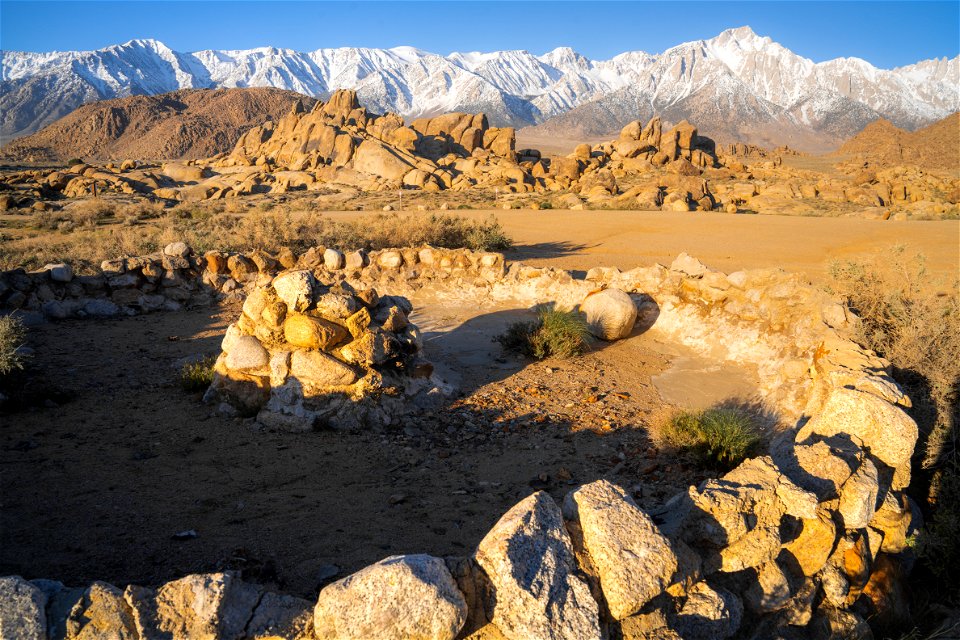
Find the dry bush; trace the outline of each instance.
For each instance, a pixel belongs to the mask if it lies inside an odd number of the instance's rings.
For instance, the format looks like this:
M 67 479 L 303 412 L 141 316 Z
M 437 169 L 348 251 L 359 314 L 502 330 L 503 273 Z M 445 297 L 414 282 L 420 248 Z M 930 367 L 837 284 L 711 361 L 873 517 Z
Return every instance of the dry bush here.
M 114 216 L 114 208 L 110 203 L 102 199 L 95 198 L 80 201 L 63 211 L 69 214 L 70 220 L 79 227 L 92 228 L 101 221 Z

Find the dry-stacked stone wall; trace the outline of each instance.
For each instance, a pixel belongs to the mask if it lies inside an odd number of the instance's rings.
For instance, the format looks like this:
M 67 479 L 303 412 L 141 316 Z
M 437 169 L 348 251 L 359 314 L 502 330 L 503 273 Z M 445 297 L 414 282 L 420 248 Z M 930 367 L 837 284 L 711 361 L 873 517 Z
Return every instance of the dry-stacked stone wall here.
M 316 304 L 330 294 L 356 299 L 347 320 L 366 308 L 379 332 L 404 296 L 427 290 L 462 300 L 508 300 L 576 305 L 591 291 L 607 286 L 632 295 L 642 328 L 720 359 L 756 368 L 760 393 L 783 425 L 764 454 L 672 498 L 655 511 L 645 512 L 620 487 L 602 480 L 575 488 L 559 504 L 545 492 L 535 492 L 506 512 L 468 557 L 390 556 L 324 588 L 314 602 L 268 592 L 229 573 L 191 575 L 153 589 L 130 585 L 123 590 L 103 583 L 73 589 L 48 580 L 0 579 L 0 631 L 13 637 L 228 638 L 425 638 L 502 637 L 512 640 L 607 637 L 709 639 L 871 637 L 866 618 L 885 612 L 897 574 L 909 565 L 908 539 L 915 509 L 905 494 L 918 428 L 901 408 L 910 403 L 889 376 L 889 364 L 842 337 L 856 319 L 833 299 L 789 274 L 767 270 L 722 274 L 684 255 L 670 265 L 630 270 L 594 269 L 582 281 L 561 270 L 505 263 L 501 255 L 425 248 L 348 254 L 315 250 L 262 270 L 247 255 L 209 254 L 201 259 L 185 255 L 200 294 L 249 290 L 243 314 L 227 337 L 219 374 L 232 376 L 236 341 L 253 337 L 266 352 L 269 365 L 291 340 L 278 322 L 265 320 L 282 303 L 305 317 L 321 317 Z M 302 349 L 339 359 L 346 356 L 319 347 Z M 310 282 L 310 303 L 300 302 L 301 283 Z M 381 292 L 377 304 L 363 298 L 372 289 Z M 36 289 L 12 288 L 40 300 Z M 152 296 L 167 291 L 161 277 Z M 273 368 L 257 373 L 273 383 Z

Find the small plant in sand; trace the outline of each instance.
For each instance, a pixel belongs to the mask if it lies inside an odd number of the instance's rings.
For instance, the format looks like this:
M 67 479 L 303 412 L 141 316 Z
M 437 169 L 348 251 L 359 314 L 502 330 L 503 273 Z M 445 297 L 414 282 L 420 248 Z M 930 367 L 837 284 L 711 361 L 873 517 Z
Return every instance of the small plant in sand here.
M 539 359 L 551 357 L 560 358 L 570 358 L 581 354 L 587 349 L 589 338 L 589 330 L 580 312 L 559 310 L 552 306 L 543 306 L 538 309 L 537 319 L 533 321 L 522 321 L 511 324 L 504 334 L 495 338 L 505 349 Z
M 23 369 L 24 357 L 20 351 L 25 339 L 26 332 L 22 323 L 19 319 L 9 316 L 0 316 L 0 376 L 5 376 L 15 370 Z
M 214 369 L 216 358 L 212 356 L 208 356 L 201 360 L 185 364 L 181 369 L 179 376 L 179 383 L 184 390 L 191 393 L 205 391 L 213 381 Z
M 664 425 L 661 432 L 662 437 L 670 446 L 689 452 L 703 464 L 713 465 L 729 469 L 733 468 L 755 451 L 760 442 L 760 432 L 754 420 L 747 412 L 734 408 L 722 407 L 697 412 L 680 411 L 671 416 Z

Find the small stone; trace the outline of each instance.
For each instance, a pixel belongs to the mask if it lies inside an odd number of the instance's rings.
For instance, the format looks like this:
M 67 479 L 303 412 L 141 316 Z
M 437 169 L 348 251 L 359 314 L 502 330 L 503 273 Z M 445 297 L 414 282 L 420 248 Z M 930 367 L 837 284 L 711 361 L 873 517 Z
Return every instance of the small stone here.
M 361 307 L 361 309 L 345 320 L 345 325 L 350 334 L 355 338 L 364 334 L 367 330 L 371 322 L 371 317 L 367 307 Z
M 346 266 L 346 262 L 344 254 L 334 249 L 330 248 L 325 250 L 323 256 L 324 266 L 329 270 L 339 270 Z
M 188 245 L 183 242 L 179 241 L 166 245 L 163 250 L 163 254 L 167 256 L 177 257 L 181 257 L 185 258 L 190 255 L 191 251 Z
M 56 282 L 61 282 L 65 283 L 70 282 L 73 278 L 73 272 L 72 267 L 64 263 L 58 263 L 54 264 L 47 264 L 41 269 L 48 272 L 52 280 Z

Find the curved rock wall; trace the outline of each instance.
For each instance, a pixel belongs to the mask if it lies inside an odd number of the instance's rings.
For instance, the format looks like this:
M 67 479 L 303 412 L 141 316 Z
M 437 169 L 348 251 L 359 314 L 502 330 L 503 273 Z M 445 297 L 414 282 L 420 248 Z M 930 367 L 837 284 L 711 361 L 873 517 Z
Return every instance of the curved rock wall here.
M 837 332 L 856 320 L 827 295 L 777 270 L 720 274 L 683 255 L 671 265 L 630 270 L 594 269 L 581 281 L 564 271 L 506 264 L 499 254 L 425 248 L 350 254 L 316 250 L 282 260 L 331 284 L 406 294 L 427 289 L 463 300 L 506 299 L 574 305 L 599 286 L 618 287 L 634 295 L 643 325 L 711 356 L 756 367 L 763 396 L 780 412 L 784 424 L 766 454 L 672 498 L 655 512 L 645 513 L 620 488 L 602 480 L 574 489 L 560 505 L 544 492 L 536 492 L 507 511 L 469 557 L 439 559 L 424 555 L 391 556 L 323 589 L 316 603 L 266 592 L 229 574 L 191 575 L 153 590 L 129 585 L 124 591 L 100 582 L 77 590 L 46 580 L 0 579 L 0 631 L 18 638 L 68 637 L 191 638 L 458 638 L 677 638 L 870 637 L 865 618 L 884 611 L 891 588 L 891 576 L 905 569 L 913 506 L 903 491 L 908 482 L 918 426 L 898 407 L 910 403 L 888 376 L 888 363 L 856 346 Z M 183 255 L 198 293 L 232 291 L 272 282 L 281 259 L 261 270 L 251 258 L 219 254 L 195 258 Z M 49 269 L 41 276 L 29 273 L 56 294 L 73 283 Z M 138 287 L 148 280 L 146 264 L 130 258 Z

